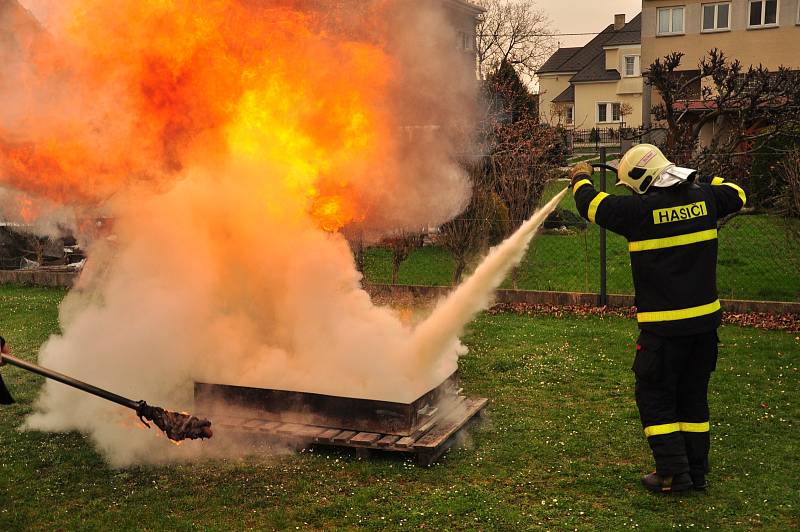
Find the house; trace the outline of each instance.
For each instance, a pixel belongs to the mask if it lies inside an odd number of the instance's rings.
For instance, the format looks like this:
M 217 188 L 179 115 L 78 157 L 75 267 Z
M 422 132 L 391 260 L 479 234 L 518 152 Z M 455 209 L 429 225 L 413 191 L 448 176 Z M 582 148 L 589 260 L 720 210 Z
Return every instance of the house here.
M 475 69 L 477 56 L 476 45 L 476 28 L 479 16 L 485 12 L 484 9 L 464 0 L 440 0 L 445 8 L 447 18 L 455 33 L 455 46 L 463 55 L 466 61 Z
M 642 39 L 642 63 L 644 71 L 658 58 L 666 56 L 673 52 L 685 53 L 680 69 L 688 75 L 698 71 L 698 64 L 711 48 L 719 48 L 729 59 L 738 59 L 745 67 L 760 64 L 773 71 L 782 65 L 794 69 L 800 68 L 800 0 L 734 0 L 711 2 L 704 0 L 643 0 L 641 35 Z M 652 120 L 650 109 L 661 100 L 649 86 L 645 86 L 642 122 L 648 127 Z M 700 98 L 701 82 L 692 91 Z
M 580 129 L 634 127 L 641 126 L 643 82 L 640 67 L 641 47 L 640 43 L 641 15 L 635 17 L 627 23 L 624 14 L 614 16 L 614 23 L 605 28 L 584 47 L 559 48 L 537 72 L 540 90 L 540 119 L 544 122 Z
M 45 37 L 45 32 L 33 15 L 16 0 L 0 0 L 0 61 L 4 67 L 14 62 L 22 60 L 28 50 Z
M 476 32 L 479 17 L 485 10 L 465 0 L 420 0 L 416 2 L 390 2 L 386 5 L 387 13 L 397 18 L 394 23 L 406 29 L 399 40 L 388 39 L 388 49 L 405 68 L 401 74 L 404 90 L 395 94 L 394 117 L 399 122 L 406 140 L 416 142 L 430 142 L 438 136 L 442 137 L 441 128 L 455 123 L 454 118 L 463 116 L 478 90 Z M 414 46 L 409 46 L 409 38 L 413 38 Z M 431 90 L 432 85 L 436 85 L 436 90 Z

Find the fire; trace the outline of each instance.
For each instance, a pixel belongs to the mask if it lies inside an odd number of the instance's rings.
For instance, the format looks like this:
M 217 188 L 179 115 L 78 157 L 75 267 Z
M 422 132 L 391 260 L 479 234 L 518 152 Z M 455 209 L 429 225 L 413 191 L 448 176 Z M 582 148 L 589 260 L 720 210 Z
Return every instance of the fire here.
M 23 198 L 18 198 L 19 208 L 19 212 L 24 222 L 29 223 L 35 219 L 37 215 L 37 210 L 35 205 L 33 201 L 29 198 Z
M 403 402 L 419 397 L 453 372 L 462 349 L 455 332 L 463 329 L 465 312 L 451 312 L 444 325 L 427 327 L 429 342 L 416 342 L 411 323 L 403 324 L 390 309 L 375 306 L 363 290 L 353 254 L 343 234 L 369 242 L 396 229 L 444 223 L 467 205 L 471 188 L 459 160 L 470 151 L 464 125 L 478 87 L 463 51 L 454 48 L 453 3 L 397 0 L 19 0 L 32 8 L 46 27 L 38 38 L 3 27 L 0 69 L 0 186 L 29 197 L 40 211 L 35 224 L 43 231 L 62 221 L 87 242 L 88 263 L 63 305 L 61 332 L 42 346 L 39 361 L 57 368 L 87 367 L 111 389 L 128 390 L 172 404 L 184 404 L 195 382 L 229 382 L 237 385 Z M 74 428 L 89 431 L 113 466 L 160 460 L 158 440 L 145 432 L 104 430 L 114 406 L 72 401 L 62 387 L 46 385 L 28 426 L 46 430 Z M 176 437 L 176 413 L 155 411 L 145 416 Z M 209 437 L 212 432 L 207 420 L 189 418 L 190 436 Z
M 168 187 L 187 166 L 218 164 L 221 159 L 279 167 L 285 185 L 321 229 L 334 231 L 363 216 L 366 208 L 354 185 L 369 183 L 395 154 L 387 90 L 395 69 L 381 42 L 363 42 L 320 25 L 326 12 L 303 10 L 292 0 L 265 2 L 266 7 L 239 0 L 129 0 L 114 2 L 90 0 L 71 2 L 51 46 L 35 47 L 31 61 L 34 79 L 64 78 L 65 94 L 60 109 L 42 108 L 20 127 L 27 136 L 21 144 L 0 128 L 0 175 L 8 185 L 63 203 L 97 204 L 134 186 Z M 260 184 L 242 183 L 269 193 L 276 184 L 267 180 Z
M 308 42 L 315 49 L 312 55 L 320 64 L 319 71 L 310 71 L 282 61 L 266 58 L 264 63 L 247 73 L 247 89 L 238 101 L 234 118 L 226 128 L 226 138 L 232 154 L 237 157 L 280 165 L 285 170 L 284 179 L 290 190 L 306 198 L 310 214 L 322 229 L 333 232 L 359 217 L 359 204 L 349 193 L 352 179 L 366 179 L 378 166 L 378 161 L 386 154 L 391 133 L 382 90 L 388 81 L 389 59 L 377 48 L 354 43 L 341 43 L 331 46 Z M 304 26 L 290 16 L 286 20 L 294 20 L 286 46 L 307 36 Z

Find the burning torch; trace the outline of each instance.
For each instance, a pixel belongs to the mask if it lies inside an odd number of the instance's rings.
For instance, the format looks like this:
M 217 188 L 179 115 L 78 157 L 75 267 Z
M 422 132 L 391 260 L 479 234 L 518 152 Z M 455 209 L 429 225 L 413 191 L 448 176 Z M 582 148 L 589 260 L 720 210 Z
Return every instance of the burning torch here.
M 135 401 L 51 370 L 27 362 L 10 355 L 5 340 L 0 336 L 0 365 L 7 363 L 94 395 L 128 408 L 134 410 L 142 423 L 149 428 L 147 421 L 151 421 L 166 434 L 169 439 L 175 441 L 181 441 L 185 439 L 203 439 L 212 437 L 211 421 L 204 419 L 199 419 L 186 413 L 172 412 L 156 406 L 149 405 L 143 400 Z M 0 376 L 0 404 L 10 404 L 14 402 Z

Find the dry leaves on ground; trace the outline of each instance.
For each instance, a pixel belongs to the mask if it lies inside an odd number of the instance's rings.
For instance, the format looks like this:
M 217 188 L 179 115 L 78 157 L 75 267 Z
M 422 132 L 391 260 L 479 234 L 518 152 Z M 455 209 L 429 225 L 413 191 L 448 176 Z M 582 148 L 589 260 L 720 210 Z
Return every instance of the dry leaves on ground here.
M 518 303 L 496 304 L 487 312 L 494 314 L 505 312 L 532 315 L 548 315 L 558 317 L 566 315 L 593 316 L 610 316 L 626 318 L 634 318 L 636 312 L 635 307 L 618 308 L 569 305 L 564 306 Z M 800 332 L 800 315 L 794 314 L 753 313 L 723 313 L 723 320 L 724 324 L 772 330 L 780 330 L 792 332 Z

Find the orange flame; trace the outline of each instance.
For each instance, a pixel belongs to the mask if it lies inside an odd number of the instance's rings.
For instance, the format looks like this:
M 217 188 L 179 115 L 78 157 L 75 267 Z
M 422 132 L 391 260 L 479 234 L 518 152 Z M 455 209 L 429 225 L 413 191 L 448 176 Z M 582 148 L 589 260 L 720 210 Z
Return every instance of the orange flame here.
M 393 64 L 380 43 L 351 39 L 320 23 L 325 11 L 300 10 L 296 1 L 271 2 L 272 7 L 256 7 L 241 0 L 120 0 L 72 0 L 68 16 L 54 32 L 52 46 L 35 48 L 30 59 L 38 83 L 58 77 L 65 89 L 52 106 L 40 105 L 22 129 L 24 136 L 13 137 L 0 126 L 0 174 L 8 185 L 66 203 L 97 203 L 136 184 L 169 185 L 184 167 L 233 159 L 280 168 L 287 189 L 300 198 L 319 227 L 332 232 L 365 214 L 352 182 L 367 182 L 381 161 L 391 154 L 393 125 L 388 112 L 387 87 L 393 76 Z
M 30 223 L 36 219 L 38 212 L 36 206 L 30 198 L 22 197 L 16 199 L 19 207 L 19 212 L 22 219 L 25 223 Z

